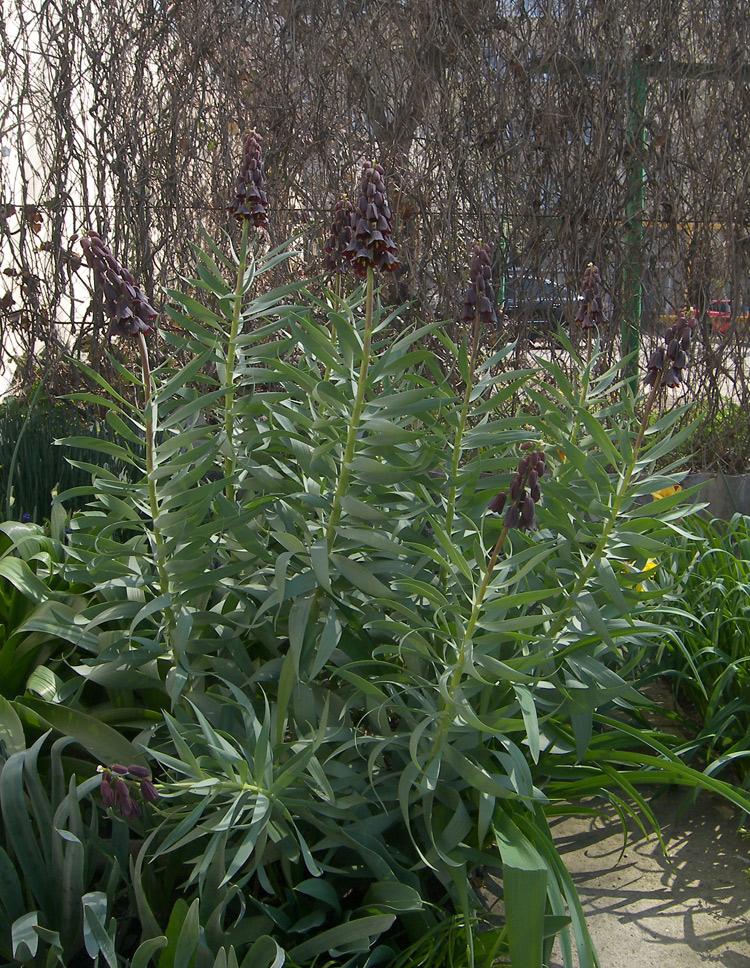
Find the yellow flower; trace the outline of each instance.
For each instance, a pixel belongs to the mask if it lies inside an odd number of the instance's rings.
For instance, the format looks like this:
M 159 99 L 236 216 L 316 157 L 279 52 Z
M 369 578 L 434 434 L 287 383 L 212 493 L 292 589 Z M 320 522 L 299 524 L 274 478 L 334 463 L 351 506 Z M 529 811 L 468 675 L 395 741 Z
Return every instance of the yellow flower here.
M 657 559 L 649 558 L 643 568 L 642 573 L 647 577 L 658 568 L 658 564 Z M 635 587 L 640 591 L 645 591 L 644 587 L 642 583 L 640 583 Z M 671 490 L 670 488 L 665 490 Z
M 681 491 L 682 489 L 680 485 L 672 485 L 656 491 L 651 494 L 654 501 L 657 501 L 670 496 Z

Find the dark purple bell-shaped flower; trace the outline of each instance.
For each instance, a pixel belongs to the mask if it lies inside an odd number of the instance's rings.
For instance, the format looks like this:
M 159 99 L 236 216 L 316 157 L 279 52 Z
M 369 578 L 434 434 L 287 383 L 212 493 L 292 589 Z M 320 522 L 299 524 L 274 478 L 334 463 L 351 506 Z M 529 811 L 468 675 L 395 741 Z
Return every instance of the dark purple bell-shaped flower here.
M 140 333 L 148 334 L 151 330 L 151 323 L 158 315 L 128 270 L 122 267 L 96 232 L 91 231 L 88 236 L 81 239 L 81 244 L 86 260 L 94 273 L 97 284 L 103 291 L 105 309 L 110 318 L 110 335 L 136 336 Z
M 662 385 L 675 389 L 684 384 L 683 371 L 687 365 L 687 353 L 690 347 L 693 332 L 697 326 L 698 318 L 694 309 L 688 319 L 688 310 L 683 310 L 679 315 L 676 325 L 668 327 L 665 333 L 664 344 L 653 351 L 649 359 L 644 385 L 654 387 L 660 379 Z
M 349 263 L 344 257 L 344 253 L 352 238 L 352 217 L 355 209 L 349 199 L 340 199 L 335 205 L 332 223 L 329 230 L 329 237 L 324 249 L 325 255 L 323 261 L 325 270 L 330 273 L 345 273 L 349 268 Z
M 226 210 L 239 221 L 251 220 L 256 228 L 268 229 L 268 201 L 264 188 L 264 184 L 261 139 L 257 132 L 251 131 L 244 139 L 242 162 L 236 184 L 235 197 Z
M 368 268 L 379 269 L 385 272 L 395 271 L 401 265 L 396 256 L 397 248 L 391 237 L 391 212 L 386 199 L 383 167 L 368 161 L 363 166 L 359 195 L 352 211 L 351 222 L 352 237 L 342 253 L 352 264 L 355 274 L 366 277 Z
M 537 530 L 536 507 L 541 499 L 541 480 L 545 472 L 546 456 L 544 451 L 533 450 L 520 459 L 517 471 L 510 484 L 508 495 L 501 491 L 488 505 L 488 511 L 499 514 L 504 510 L 509 495 L 511 503 L 507 508 L 503 524 L 509 529 L 517 528 L 529 530 Z M 528 446 L 524 445 L 523 449 L 528 451 Z
M 601 284 L 601 277 L 598 267 L 590 262 L 584 273 L 583 290 L 575 320 L 575 322 L 585 330 L 592 330 L 600 327 L 608 321 L 604 315 L 603 302 L 600 292 Z
M 492 282 L 492 261 L 489 248 L 486 244 L 476 244 L 473 249 L 469 276 L 470 283 L 464 297 L 464 308 L 462 318 L 463 323 L 473 321 L 478 310 L 480 319 L 486 323 L 497 323 L 495 291 Z

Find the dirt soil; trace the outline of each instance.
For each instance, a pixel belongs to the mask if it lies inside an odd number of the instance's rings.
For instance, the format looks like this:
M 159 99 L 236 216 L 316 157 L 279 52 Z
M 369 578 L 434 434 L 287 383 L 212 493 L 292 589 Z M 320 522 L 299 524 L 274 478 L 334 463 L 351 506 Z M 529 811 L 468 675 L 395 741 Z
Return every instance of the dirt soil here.
M 661 826 L 668 853 L 666 858 L 654 834 L 646 839 L 635 823 L 629 824 L 629 839 L 623 853 L 623 829 L 616 814 L 606 820 L 567 818 L 553 823 L 554 838 L 578 889 L 602 968 L 703 968 L 711 964 L 727 968 L 750 968 L 750 838 L 738 833 L 739 814 L 726 803 L 703 794 L 679 816 L 687 792 L 672 788 L 660 794 L 656 790 L 650 802 Z M 557 948 L 549 968 L 562 968 Z

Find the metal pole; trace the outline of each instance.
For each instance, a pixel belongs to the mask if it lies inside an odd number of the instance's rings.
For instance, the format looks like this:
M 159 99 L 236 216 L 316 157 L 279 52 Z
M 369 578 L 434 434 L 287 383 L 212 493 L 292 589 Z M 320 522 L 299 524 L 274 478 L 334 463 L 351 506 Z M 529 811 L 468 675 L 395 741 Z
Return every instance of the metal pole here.
M 628 99 L 626 173 L 626 207 L 625 236 L 626 248 L 623 273 L 624 309 L 622 327 L 622 349 L 624 358 L 640 347 L 642 309 L 643 227 L 644 191 L 645 174 L 644 167 L 646 100 L 646 73 L 638 60 L 634 59 L 631 65 L 628 78 Z M 637 391 L 639 362 L 636 354 L 626 365 L 626 374 L 634 395 Z

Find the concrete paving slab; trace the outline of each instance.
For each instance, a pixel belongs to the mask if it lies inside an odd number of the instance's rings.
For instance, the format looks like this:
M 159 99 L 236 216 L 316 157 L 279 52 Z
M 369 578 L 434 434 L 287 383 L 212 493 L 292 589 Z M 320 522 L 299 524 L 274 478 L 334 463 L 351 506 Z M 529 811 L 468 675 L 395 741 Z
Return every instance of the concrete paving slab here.
M 750 839 L 738 833 L 739 814 L 723 801 L 702 794 L 695 805 L 689 806 L 681 817 L 677 815 L 687 793 L 672 788 L 651 800 L 667 845 L 667 857 L 653 834 L 647 840 L 634 822 L 628 825 L 628 842 L 623 851 L 623 829 L 616 814 L 604 819 L 567 818 L 553 823 L 553 835 L 579 891 L 602 968 L 706 968 L 707 964 L 730 968 L 750 968 Z M 556 950 L 549 968 L 561 968 L 562 963 Z

